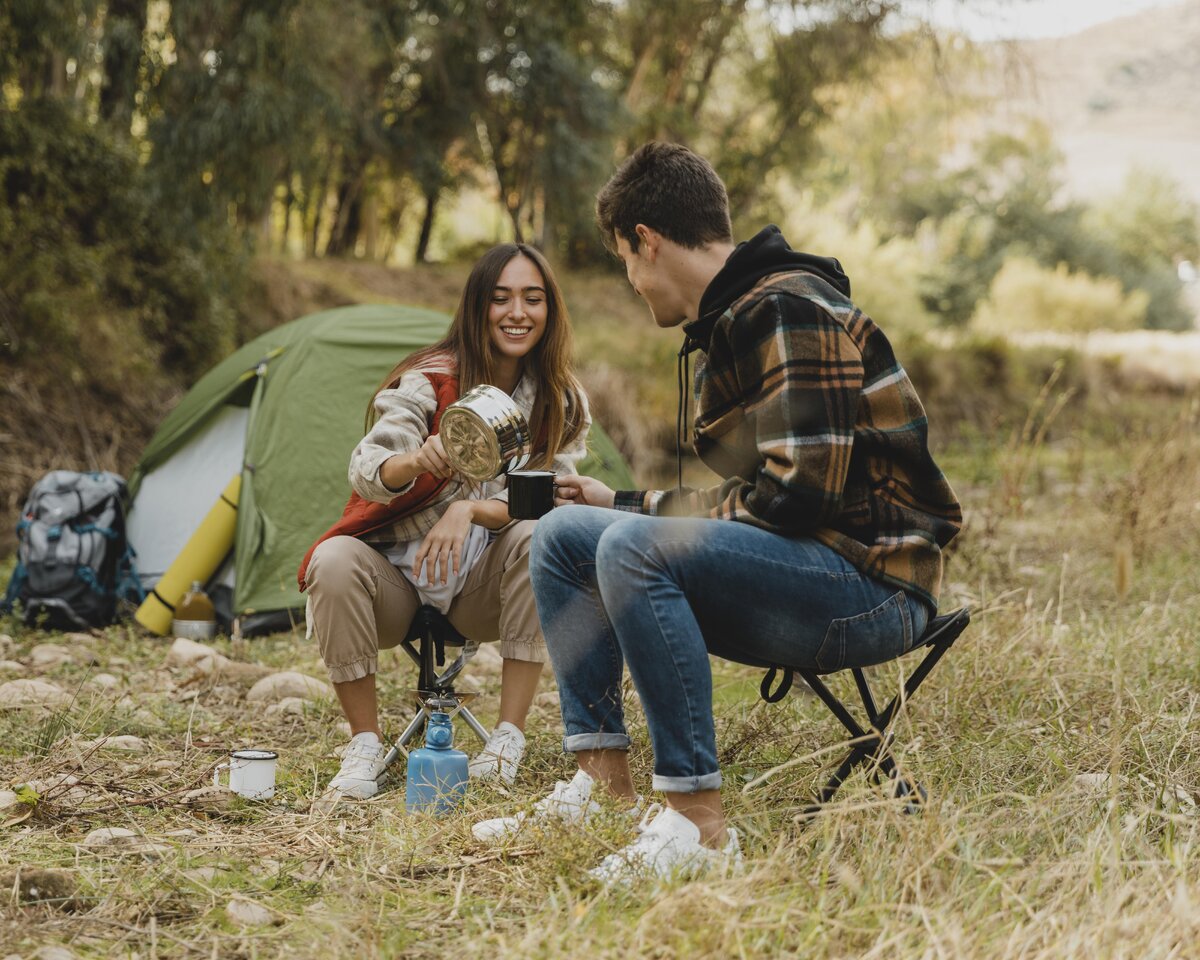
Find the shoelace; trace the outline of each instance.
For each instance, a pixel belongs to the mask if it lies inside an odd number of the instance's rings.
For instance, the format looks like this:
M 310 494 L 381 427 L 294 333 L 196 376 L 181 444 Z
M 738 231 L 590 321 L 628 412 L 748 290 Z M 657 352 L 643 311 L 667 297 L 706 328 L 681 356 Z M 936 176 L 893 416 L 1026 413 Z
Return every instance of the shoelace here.
M 652 822 L 664 808 L 662 803 L 658 802 L 652 802 L 646 809 L 637 827 L 638 833 L 645 833 L 648 829 Z
M 378 758 L 382 747 L 360 743 L 352 744 L 343 757 L 343 771 L 348 772 L 369 771 Z
M 517 732 L 511 729 L 503 729 L 493 733 L 486 745 L 485 752 L 494 754 L 499 757 L 506 745 L 517 740 Z
M 589 798 L 581 795 L 578 790 L 573 790 L 573 781 L 558 781 L 549 796 L 538 802 L 534 807 L 539 810 L 548 810 L 557 805 L 569 805 L 584 808 Z

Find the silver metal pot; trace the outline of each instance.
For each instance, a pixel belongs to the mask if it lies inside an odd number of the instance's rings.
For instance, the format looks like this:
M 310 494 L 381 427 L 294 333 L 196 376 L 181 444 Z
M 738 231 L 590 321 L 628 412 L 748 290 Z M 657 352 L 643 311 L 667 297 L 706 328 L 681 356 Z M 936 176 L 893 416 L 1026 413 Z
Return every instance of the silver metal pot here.
M 448 460 L 455 471 L 472 480 L 481 482 L 494 479 L 507 471 L 522 469 L 529 461 L 532 453 L 530 428 L 523 414 L 509 395 L 494 386 L 482 384 L 470 389 L 442 413 L 439 431 Z

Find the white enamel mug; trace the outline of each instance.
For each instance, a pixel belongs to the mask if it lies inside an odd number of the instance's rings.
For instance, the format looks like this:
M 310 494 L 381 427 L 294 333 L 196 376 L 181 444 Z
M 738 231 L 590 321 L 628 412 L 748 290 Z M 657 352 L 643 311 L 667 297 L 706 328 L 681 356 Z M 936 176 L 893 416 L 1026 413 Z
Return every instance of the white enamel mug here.
M 214 771 L 213 784 L 220 787 L 221 770 L 229 770 L 228 789 L 247 799 L 265 800 L 273 797 L 275 790 L 275 775 L 277 754 L 267 750 L 247 749 L 232 752 L 230 761 L 219 765 Z

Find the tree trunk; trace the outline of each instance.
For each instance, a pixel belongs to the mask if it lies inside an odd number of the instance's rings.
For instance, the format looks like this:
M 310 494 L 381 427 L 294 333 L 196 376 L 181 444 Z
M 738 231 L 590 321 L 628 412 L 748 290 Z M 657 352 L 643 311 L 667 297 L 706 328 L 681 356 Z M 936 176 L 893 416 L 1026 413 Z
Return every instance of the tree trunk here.
M 366 164 L 359 162 L 356 171 L 349 171 L 338 188 L 337 216 L 325 252 L 327 256 L 353 254 L 361 224 L 362 190 L 366 172 Z
M 415 263 L 427 263 L 427 254 L 436 212 L 436 208 L 440 194 L 440 190 L 425 191 L 425 211 L 414 256 Z
M 306 192 L 306 207 L 312 206 L 313 210 L 312 225 L 307 237 L 306 246 L 308 256 L 315 258 L 318 254 L 320 239 L 320 233 L 323 221 L 333 163 L 331 160 L 326 166 L 319 179 L 319 185 Z
M 100 117 L 127 135 L 135 108 L 147 15 L 147 0 L 108 0 L 103 39 L 104 56 L 99 108 Z
M 377 258 L 378 239 L 379 235 L 378 210 L 378 203 L 374 191 L 366 197 L 362 207 L 363 216 L 364 258 L 373 263 Z

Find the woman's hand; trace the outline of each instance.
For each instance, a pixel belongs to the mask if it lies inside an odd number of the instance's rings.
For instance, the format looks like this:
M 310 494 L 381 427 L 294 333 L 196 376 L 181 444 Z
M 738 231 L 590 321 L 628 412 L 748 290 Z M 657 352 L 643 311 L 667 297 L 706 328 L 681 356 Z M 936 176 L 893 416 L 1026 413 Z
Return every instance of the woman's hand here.
M 555 481 L 555 507 L 573 504 L 612 508 L 614 504 L 615 492 L 602 482 L 594 478 L 570 474 L 558 476 Z
M 421 447 L 412 454 L 414 465 L 417 469 L 417 473 L 428 472 L 440 479 L 451 476 L 453 470 L 449 462 L 439 434 L 433 434 L 428 436 Z
M 473 505 L 471 501 L 456 501 L 451 503 L 443 515 L 424 537 L 415 559 L 413 569 L 414 577 L 420 582 L 422 575 L 422 567 L 426 568 L 427 581 L 431 583 L 438 579 L 445 585 L 451 568 L 457 576 L 459 571 L 464 543 L 473 519 Z
M 389 490 L 399 491 L 423 473 L 429 473 L 440 480 L 452 475 L 453 471 L 446 456 L 445 451 L 439 436 L 435 434 L 428 437 L 417 450 L 404 454 L 397 454 L 384 461 L 380 468 L 379 478 Z

